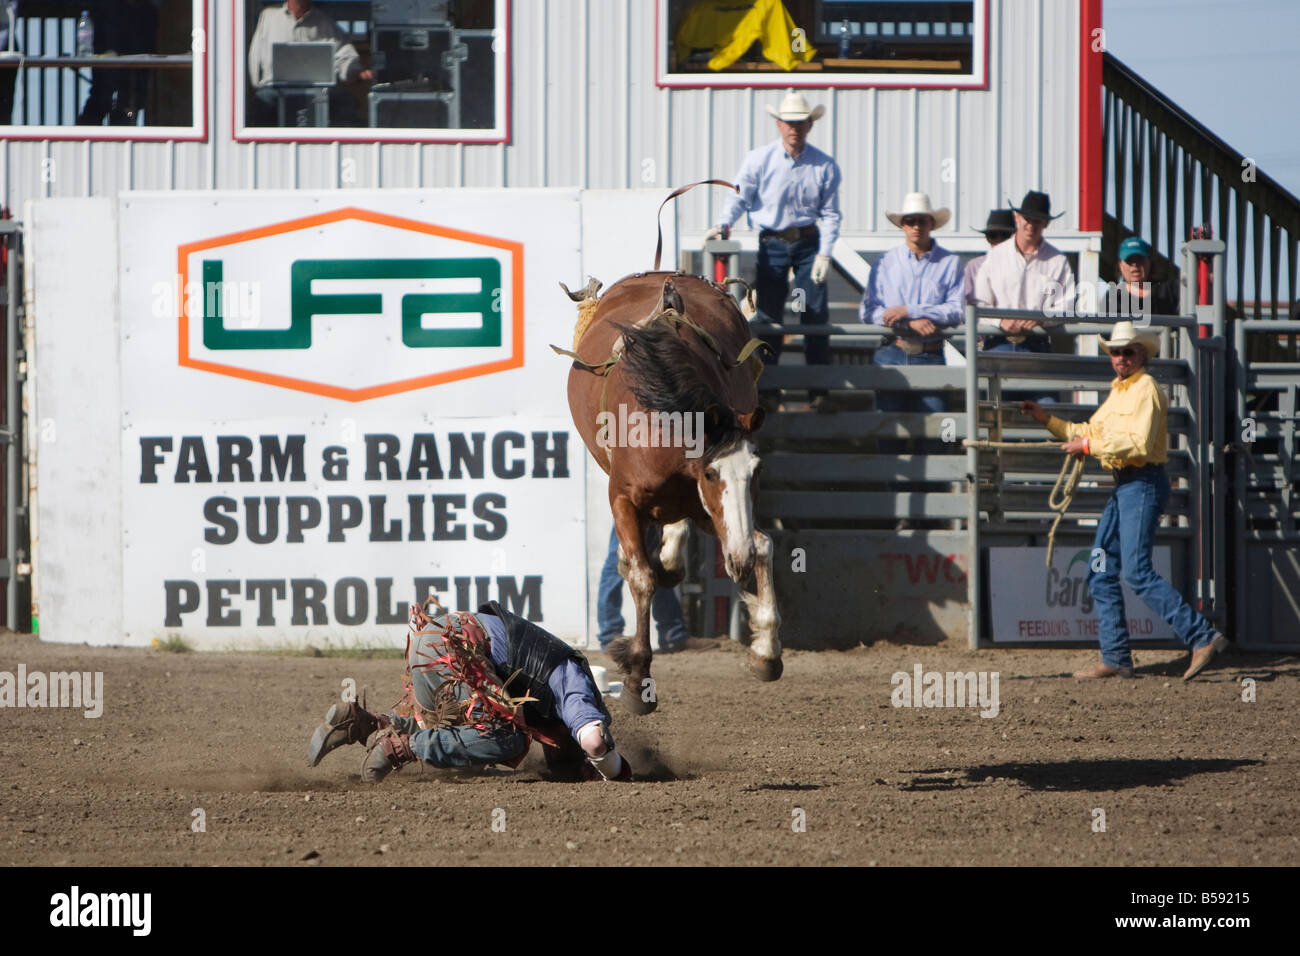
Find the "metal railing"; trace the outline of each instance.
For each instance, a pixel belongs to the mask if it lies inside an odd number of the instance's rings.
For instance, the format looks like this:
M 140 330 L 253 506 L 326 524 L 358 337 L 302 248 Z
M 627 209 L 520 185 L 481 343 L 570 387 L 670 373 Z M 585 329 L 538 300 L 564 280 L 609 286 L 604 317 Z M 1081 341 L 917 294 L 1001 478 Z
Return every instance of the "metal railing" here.
M 1236 281 L 1228 305 L 1237 316 L 1263 319 L 1265 295 L 1288 316 L 1295 316 L 1300 296 L 1297 249 L 1300 238 L 1300 200 L 1256 167 L 1251 158 L 1238 153 L 1108 52 L 1103 64 L 1103 211 L 1119 227 L 1108 231 L 1104 241 L 1103 262 L 1115 262 L 1118 239 L 1133 233 L 1149 240 L 1155 252 L 1169 257 L 1194 226 L 1212 224 L 1217 236 L 1232 242 L 1228 265 Z M 1292 359 L 1300 360 L 1295 330 L 1291 330 L 1287 345 Z M 1247 275 L 1253 286 L 1253 295 L 1247 293 Z
M 1215 515 L 1222 515 L 1223 481 L 1216 480 L 1223 428 L 1222 417 L 1207 411 L 1223 407 L 1224 336 L 1221 311 L 1210 337 L 1201 338 L 1199 317 L 1147 317 L 1150 325 L 1170 334 L 1177 357 L 1150 359 L 1147 370 L 1172 393 L 1167 424 L 1171 447 L 1168 469 L 1171 479 L 1185 486 L 1173 489 L 1165 510 L 1174 524 L 1159 530 L 1158 541 L 1182 539 L 1189 545 L 1184 569 L 1199 610 L 1214 622 L 1226 621 L 1224 606 L 1227 534 Z M 1042 319 L 1041 313 L 967 307 L 966 346 L 969 360 L 965 369 L 968 436 L 993 441 L 1044 440 L 1045 431 L 1020 416 L 1017 402 L 1005 406 L 1001 398 L 1008 389 L 1060 392 L 1064 388 L 1088 391 L 1114 380 L 1110 362 L 1103 357 L 1045 353 L 988 352 L 977 349 L 981 323 L 1020 318 Z M 1009 467 L 1000 454 L 967 448 L 969 644 L 973 648 L 992 646 L 984 631 L 985 587 L 981 557 L 986 538 L 1045 539 L 1053 514 L 1046 502 L 1063 462 L 1059 451 L 1015 455 Z M 1066 535 L 1093 534 L 1081 521 L 1094 522 L 1110 497 L 1110 488 L 1099 483 L 1103 470 L 1089 458 L 1080 490 L 1061 530 Z M 1062 328 L 1073 335 L 1104 333 L 1115 324 L 1112 316 L 1079 316 Z M 1085 420 L 1097 403 L 1055 404 L 1050 411 L 1063 418 Z

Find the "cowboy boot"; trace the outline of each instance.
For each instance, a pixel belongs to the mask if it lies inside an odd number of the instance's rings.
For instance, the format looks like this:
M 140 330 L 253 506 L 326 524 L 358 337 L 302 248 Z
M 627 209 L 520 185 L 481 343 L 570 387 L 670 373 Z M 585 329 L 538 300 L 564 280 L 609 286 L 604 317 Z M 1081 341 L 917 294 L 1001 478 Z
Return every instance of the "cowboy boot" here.
M 399 733 L 394 727 L 390 726 L 374 732 L 366 742 L 367 751 L 361 770 L 361 779 L 367 783 L 378 783 L 394 770 L 417 759 L 410 747 L 409 735 Z
M 361 703 L 340 701 L 335 703 L 325 715 L 325 722 L 318 726 L 313 733 L 308 750 L 308 767 L 315 767 L 327 753 L 345 744 L 365 743 L 370 734 L 391 724 L 386 716 L 373 714 L 364 709 L 364 696 Z

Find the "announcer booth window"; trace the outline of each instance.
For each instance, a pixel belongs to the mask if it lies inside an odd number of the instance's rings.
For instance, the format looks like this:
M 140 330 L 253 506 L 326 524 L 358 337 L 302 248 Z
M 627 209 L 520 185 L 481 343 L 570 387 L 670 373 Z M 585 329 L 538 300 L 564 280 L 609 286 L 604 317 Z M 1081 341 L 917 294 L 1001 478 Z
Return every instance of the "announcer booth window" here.
M 237 140 L 499 142 L 507 138 L 508 0 L 233 0 L 234 135 Z
M 657 27 L 657 84 L 669 87 L 916 87 L 987 88 L 988 0 L 668 0 L 659 0 Z
M 0 0 L 0 135 L 14 139 L 197 140 L 206 137 L 206 49 L 204 0 Z

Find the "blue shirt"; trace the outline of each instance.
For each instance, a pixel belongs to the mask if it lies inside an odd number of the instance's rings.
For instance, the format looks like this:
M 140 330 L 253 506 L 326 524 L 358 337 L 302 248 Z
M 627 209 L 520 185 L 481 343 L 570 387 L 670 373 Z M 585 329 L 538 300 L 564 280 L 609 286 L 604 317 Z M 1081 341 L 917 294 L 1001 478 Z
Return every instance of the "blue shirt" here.
M 600 693 L 575 661 L 568 659 L 554 670 L 548 680 L 548 685 L 554 694 L 557 708 L 561 719 L 575 738 L 578 730 L 591 722 L 605 720 L 593 696 Z M 506 666 L 508 646 L 505 624 L 493 614 L 475 614 L 476 619 L 483 625 L 489 637 L 491 659 L 500 674 Z
M 819 255 L 829 255 L 839 232 L 841 216 L 838 204 L 838 191 L 841 180 L 840 168 L 830 156 L 807 143 L 797 158 L 792 159 L 779 139 L 747 154 L 737 177 L 738 194 L 730 194 L 718 224 L 729 227 L 745 212 L 749 212 L 750 222 L 759 229 L 776 231 L 817 224 L 820 230 Z
M 882 317 L 885 309 L 899 305 L 907 305 L 909 319 L 927 319 L 940 327 L 952 327 L 961 323 L 964 313 L 963 277 L 960 257 L 932 242 L 931 248 L 919 259 L 904 245 L 892 249 L 880 258 L 873 268 L 860 305 L 859 316 L 863 323 L 884 325 Z M 942 338 L 933 334 L 928 340 Z

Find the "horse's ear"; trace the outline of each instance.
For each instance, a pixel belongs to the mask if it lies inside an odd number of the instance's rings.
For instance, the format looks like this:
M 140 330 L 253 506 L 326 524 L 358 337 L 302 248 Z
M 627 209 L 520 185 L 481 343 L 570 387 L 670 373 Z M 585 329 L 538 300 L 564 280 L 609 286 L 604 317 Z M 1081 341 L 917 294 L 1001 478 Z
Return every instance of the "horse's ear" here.
M 762 406 L 757 406 L 752 412 L 744 414 L 738 414 L 737 417 L 744 428 L 751 434 L 760 430 L 765 421 L 766 412 Z
M 708 405 L 704 411 L 705 434 L 711 434 L 719 428 L 723 420 L 723 408 L 719 405 L 715 403 Z

